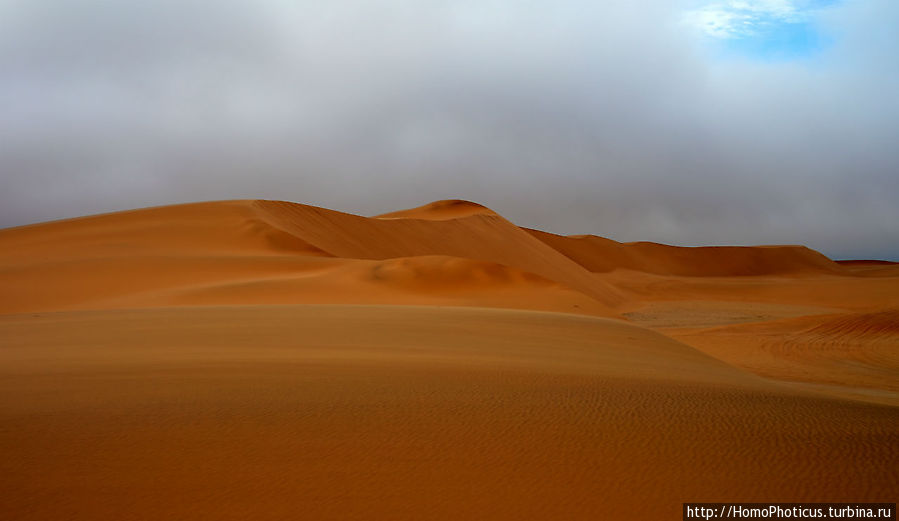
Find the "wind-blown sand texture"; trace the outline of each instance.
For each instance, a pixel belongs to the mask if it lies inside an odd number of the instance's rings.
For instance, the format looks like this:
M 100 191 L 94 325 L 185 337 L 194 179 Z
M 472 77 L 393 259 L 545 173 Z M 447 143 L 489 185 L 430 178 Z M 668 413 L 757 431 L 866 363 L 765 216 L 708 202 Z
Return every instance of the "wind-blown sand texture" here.
M 895 501 L 899 472 L 899 265 L 875 262 L 836 262 L 800 246 L 680 248 L 647 243 L 621 243 L 593 236 L 565 237 L 518 227 L 480 204 L 452 200 L 369 218 L 303 205 L 270 201 L 226 201 L 137 210 L 0 230 L 0 519 L 672 519 L 686 501 Z

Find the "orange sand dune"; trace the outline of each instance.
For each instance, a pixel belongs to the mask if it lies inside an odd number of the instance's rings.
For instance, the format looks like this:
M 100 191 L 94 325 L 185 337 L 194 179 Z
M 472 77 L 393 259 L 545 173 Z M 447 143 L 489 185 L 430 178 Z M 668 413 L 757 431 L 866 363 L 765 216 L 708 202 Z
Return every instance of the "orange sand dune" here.
M 666 277 L 622 271 L 607 278 L 629 297 L 624 316 L 636 324 L 655 329 L 731 364 L 772 379 L 813 384 L 819 392 L 862 400 L 899 405 L 899 335 L 896 330 L 899 319 L 899 273 L 857 276 L 807 275 L 800 277 Z
M 837 260 L 836 263 L 846 266 L 891 266 L 895 267 L 899 266 L 899 263 L 891 261 L 877 260 Z
M 314 246 L 333 255 L 346 258 L 381 259 L 427 255 L 445 255 L 493 262 L 518 268 L 565 285 L 611 307 L 621 303 L 621 297 L 613 287 L 594 277 L 579 265 L 498 215 L 481 213 L 459 218 L 440 220 L 367 218 L 315 207 L 275 201 L 257 201 L 252 204 L 267 216 L 268 222 Z
M 0 519 L 316 519 L 535 519 L 676 519 L 687 501 L 890 501 L 899 480 L 899 264 L 838 262 L 800 246 L 682 248 L 649 243 L 621 243 L 593 236 L 566 237 L 520 228 L 477 203 L 452 200 L 368 218 L 306 205 L 273 201 L 227 201 L 151 208 L 0 230 Z
M 329 302 L 476 305 L 574 311 L 602 315 L 614 314 L 610 306 L 621 301 L 615 289 L 497 215 L 479 215 L 443 222 L 371 219 L 303 205 L 265 201 L 227 201 L 145 209 L 23 227 L 0 231 L 0 243 L 6 252 L 0 259 L 0 312 L 168 305 L 180 302 L 211 304 Z
M 476 215 L 488 215 L 497 216 L 498 214 L 486 207 L 474 202 L 462 200 L 444 200 L 433 202 L 422 206 L 410 209 L 391 212 L 375 216 L 381 219 L 404 218 L 431 220 L 447 220 Z
M 698 247 L 679 247 L 647 242 L 623 243 L 596 236 L 561 236 L 535 230 L 525 229 L 531 234 L 592 272 L 602 273 L 620 269 L 625 269 L 664 275 L 689 276 L 728 276 L 779 275 L 809 273 L 821 273 L 842 274 L 849 273 L 843 267 L 817 252 L 802 246 L 765 246 L 743 247 L 732 246 Z
M 699 348 L 715 357 L 763 376 L 788 381 L 796 381 L 835 386 L 829 390 L 844 394 L 853 394 L 875 401 L 899 405 L 899 310 L 885 310 L 871 313 L 831 314 L 791 318 L 751 324 L 728 325 L 710 329 L 686 329 L 668 331 L 670 335 Z
M 6 252 L 0 259 L 0 311 L 166 305 L 186 301 L 197 304 L 336 302 L 359 303 L 439 303 L 460 261 L 485 262 L 536 276 L 506 279 L 505 289 L 518 288 L 505 297 L 495 298 L 489 275 L 455 284 L 448 303 L 568 311 L 611 316 L 625 304 L 628 282 L 619 283 L 590 273 L 624 269 L 671 275 L 849 274 L 850 270 L 802 247 L 706 248 L 680 248 L 645 243 L 623 244 L 593 236 L 574 238 L 521 229 L 482 206 L 464 201 L 443 201 L 377 218 L 367 218 L 305 205 L 270 201 L 227 201 L 145 209 L 2 230 L 0 242 Z M 376 277 L 377 264 L 359 263 L 356 270 L 348 266 L 355 261 L 403 259 L 402 264 L 418 274 L 417 291 L 409 292 L 407 285 Z M 434 292 L 422 284 L 428 276 L 434 280 Z M 436 262 L 421 257 L 459 258 Z M 234 298 L 228 298 L 228 287 L 238 291 Z M 442 275 L 440 265 L 450 271 Z
M 855 261 L 851 260 L 845 260 L 836 262 L 845 268 L 851 273 L 862 276 L 873 276 L 894 277 L 899 276 L 899 263 L 886 261 L 868 260 L 859 260 Z
M 899 307 L 899 273 L 877 277 L 839 276 L 824 274 L 817 276 L 791 277 L 760 276 L 750 277 L 690 277 L 662 276 L 640 272 L 623 271 L 601 276 L 604 280 L 616 286 L 626 297 L 628 312 L 652 302 L 709 301 L 752 304 L 758 303 L 818 308 L 818 314 L 841 310 L 852 311 L 875 311 L 879 309 Z
M 6 456 L 0 460 L 0 519 L 42 519 L 435 519 L 677 519 L 683 501 L 876 501 L 895 494 L 899 423 L 895 408 L 821 397 L 765 382 L 654 332 L 612 320 L 522 311 L 425 307 L 257 306 L 50 313 L 0 316 L 0 446 Z

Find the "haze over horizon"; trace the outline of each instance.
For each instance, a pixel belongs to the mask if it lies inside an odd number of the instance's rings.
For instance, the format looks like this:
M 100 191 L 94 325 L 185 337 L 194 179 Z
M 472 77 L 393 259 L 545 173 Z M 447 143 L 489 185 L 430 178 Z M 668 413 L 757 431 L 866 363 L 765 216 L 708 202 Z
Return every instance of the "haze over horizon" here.
M 327 3 L 166 1 L 147 3 L 0 1 L 0 227 L 141 207 L 202 200 L 260 198 L 290 200 L 369 216 L 436 200 L 461 197 L 484 204 L 518 224 L 561 234 L 595 234 L 623 241 L 643 240 L 690 246 L 720 244 L 805 244 L 833 258 L 899 259 L 899 97 L 899 4 L 885 0 L 799 0 L 628 2 L 429 2 L 338 0 Z

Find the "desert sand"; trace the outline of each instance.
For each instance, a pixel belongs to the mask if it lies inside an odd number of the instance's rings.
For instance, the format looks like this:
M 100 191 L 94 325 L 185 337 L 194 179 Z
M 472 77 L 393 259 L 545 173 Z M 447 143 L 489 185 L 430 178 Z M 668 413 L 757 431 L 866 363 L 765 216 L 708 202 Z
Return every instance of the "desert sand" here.
M 894 501 L 899 490 L 899 264 L 874 261 L 837 262 L 803 246 L 683 248 L 650 243 L 622 243 L 595 236 L 562 236 L 520 227 L 477 203 L 452 200 L 370 217 L 279 201 L 223 201 L 135 210 L 0 230 L 0 519 L 335 519 L 677 519 L 684 501 Z

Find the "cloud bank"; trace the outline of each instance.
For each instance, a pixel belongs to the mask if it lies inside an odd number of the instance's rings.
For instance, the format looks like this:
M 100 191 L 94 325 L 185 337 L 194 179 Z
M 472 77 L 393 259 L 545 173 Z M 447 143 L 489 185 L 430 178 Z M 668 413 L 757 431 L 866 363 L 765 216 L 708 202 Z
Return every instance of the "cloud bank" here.
M 685 20 L 708 6 L 738 4 L 789 17 L 797 2 L 626 2 L 467 0 L 448 2 L 341 0 L 325 2 L 163 0 L 143 3 L 31 0 L 0 3 L 0 227 L 149 205 L 229 198 L 285 199 L 370 215 L 444 198 L 467 198 L 486 204 L 519 224 L 565 234 L 592 233 L 622 240 L 648 240 L 685 245 L 803 243 L 834 257 L 899 258 L 899 60 L 899 4 L 891 0 L 851 0 L 802 13 L 834 39 L 829 48 L 807 59 L 772 63 L 747 57 L 724 59 L 708 49 L 704 32 Z

